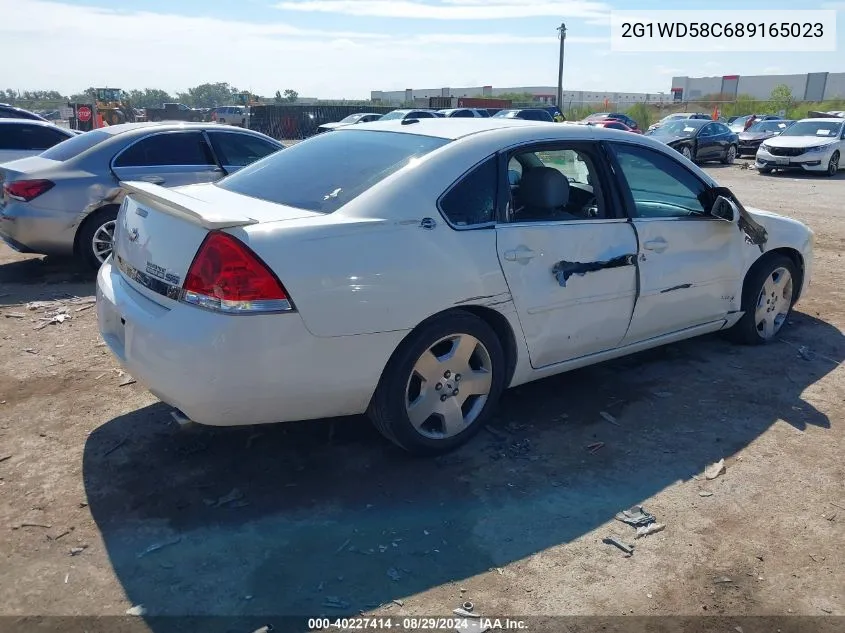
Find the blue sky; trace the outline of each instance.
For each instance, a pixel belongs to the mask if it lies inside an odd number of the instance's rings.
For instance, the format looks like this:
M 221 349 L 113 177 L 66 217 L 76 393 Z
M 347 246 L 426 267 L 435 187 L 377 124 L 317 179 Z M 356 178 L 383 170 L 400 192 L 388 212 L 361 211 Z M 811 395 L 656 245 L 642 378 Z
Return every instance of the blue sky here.
M 373 90 L 493 85 L 497 87 L 555 85 L 557 74 L 556 25 L 565 20 L 568 30 L 564 84 L 567 90 L 651 92 L 669 91 L 672 75 L 774 74 L 816 71 L 845 72 L 845 1 L 804 0 L 801 7 L 838 9 L 837 52 L 712 54 L 690 53 L 620 53 L 610 52 L 608 12 L 613 9 L 758 9 L 768 18 L 776 18 L 777 9 L 797 9 L 795 0 L 717 0 L 679 5 L 650 0 L 327 0 L 0 0 L 0 49 L 4 55 L 3 88 L 78 91 L 92 84 L 129 88 L 159 87 L 175 92 L 206 81 L 226 81 L 264 95 L 291 88 L 306 96 L 329 98 L 364 98 Z

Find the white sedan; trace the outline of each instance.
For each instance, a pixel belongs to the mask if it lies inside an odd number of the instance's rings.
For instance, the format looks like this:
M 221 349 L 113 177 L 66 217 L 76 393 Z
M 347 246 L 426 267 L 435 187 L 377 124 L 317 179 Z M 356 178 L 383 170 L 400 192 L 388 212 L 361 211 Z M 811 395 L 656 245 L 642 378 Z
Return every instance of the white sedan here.
M 167 189 L 147 183 L 123 183 L 130 192 L 119 213 L 113 254 L 97 273 L 97 312 L 101 334 L 124 368 L 181 416 L 207 425 L 243 425 L 367 413 L 385 436 L 408 451 L 432 454 L 464 443 L 491 417 L 503 389 L 594 363 L 714 331 L 730 329 L 737 341 L 758 345 L 775 337 L 809 281 L 812 265 L 813 231 L 797 221 L 744 207 L 734 195 L 677 152 L 652 139 L 613 130 L 502 119 L 455 119 L 365 123 L 314 137 L 257 162 L 218 182 Z
M 774 170 L 787 170 L 825 173 L 831 177 L 837 174 L 845 149 L 845 119 L 837 118 L 815 118 L 801 120 L 791 125 L 779 135 L 765 141 L 760 146 L 756 154 L 755 166 L 762 173 L 770 173 Z

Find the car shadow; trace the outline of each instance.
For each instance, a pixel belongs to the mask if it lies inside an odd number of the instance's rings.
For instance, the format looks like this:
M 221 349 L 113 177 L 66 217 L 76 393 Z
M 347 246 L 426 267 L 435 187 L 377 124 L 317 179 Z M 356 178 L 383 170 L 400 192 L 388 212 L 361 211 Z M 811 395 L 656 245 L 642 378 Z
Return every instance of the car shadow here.
M 95 292 L 95 284 L 96 274 L 84 268 L 75 260 L 71 258 L 45 257 L 32 257 L 0 265 L 0 306 L 20 304 L 32 301 L 48 301 L 65 299 L 72 297 L 92 296 Z
M 801 398 L 802 392 L 834 369 L 845 356 L 845 340 L 837 327 L 796 312 L 782 340 L 762 347 L 737 347 L 715 334 L 514 388 L 504 395 L 498 415 L 471 443 L 454 453 L 434 459 L 413 459 L 384 441 L 363 417 L 241 428 L 178 427 L 160 403 L 112 419 L 89 435 L 84 452 L 84 480 L 90 511 L 102 535 L 114 572 L 133 604 L 143 606 L 151 630 L 161 633 L 173 624 L 154 616 L 193 615 L 257 616 L 353 614 L 454 581 L 459 581 L 574 540 L 611 519 L 617 511 L 644 502 L 671 484 L 687 480 L 721 458 L 730 458 L 781 420 L 802 432 L 811 427 L 830 428 L 829 418 Z M 444 615 L 459 605 L 443 604 Z

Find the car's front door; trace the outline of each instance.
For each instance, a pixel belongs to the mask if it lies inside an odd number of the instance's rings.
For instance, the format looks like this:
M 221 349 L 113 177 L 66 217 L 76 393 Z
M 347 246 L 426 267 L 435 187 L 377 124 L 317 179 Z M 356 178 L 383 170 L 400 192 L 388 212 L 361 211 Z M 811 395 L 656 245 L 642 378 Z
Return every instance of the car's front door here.
M 497 248 L 500 262 L 518 313 L 532 366 L 538 368 L 618 347 L 628 329 L 636 298 L 636 238 L 632 225 L 625 219 L 597 143 L 555 143 L 540 147 L 524 147 L 511 152 L 507 158 L 511 184 L 506 216 L 497 225 Z
M 625 189 L 626 205 L 638 238 L 639 294 L 630 327 L 623 343 L 628 344 L 724 319 L 741 290 L 742 283 L 744 238 L 736 223 L 718 219 L 709 214 L 712 195 L 707 184 L 678 161 L 660 151 L 628 143 L 613 143 L 613 149 Z
M 117 154 L 112 161 L 112 170 L 120 180 L 140 180 L 168 187 L 209 182 L 216 180 L 224 175 L 222 168 L 217 164 L 203 133 L 198 130 L 154 132 L 130 145 Z

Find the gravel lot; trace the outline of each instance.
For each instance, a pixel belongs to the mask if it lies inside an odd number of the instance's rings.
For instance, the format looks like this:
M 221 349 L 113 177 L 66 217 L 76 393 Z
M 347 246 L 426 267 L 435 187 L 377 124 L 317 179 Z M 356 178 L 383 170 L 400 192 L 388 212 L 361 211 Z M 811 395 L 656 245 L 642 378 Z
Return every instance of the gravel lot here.
M 432 461 L 413 460 L 386 443 L 361 417 L 238 429 L 179 428 L 162 405 L 137 384 L 129 384 L 98 337 L 92 301 L 93 281 L 62 262 L 20 255 L 0 246 L 0 531 L 0 615 L 118 615 L 139 604 L 151 615 L 383 614 L 446 615 L 467 599 L 484 615 L 845 615 L 845 462 L 842 457 L 845 375 L 838 366 L 845 356 L 845 277 L 843 273 L 845 173 L 837 177 L 763 176 L 736 166 L 707 168 L 749 204 L 805 220 L 817 233 L 816 271 L 812 286 L 779 341 L 763 348 L 739 348 L 714 335 L 523 386 L 508 392 L 492 428 L 456 454 Z M 613 519 L 615 512 L 641 503 L 667 528 L 635 542 L 633 529 Z M 637 546 L 632 558 L 601 541 L 610 534 Z M 701 475 L 707 465 L 724 458 L 727 472 L 710 482 Z M 71 319 L 37 327 L 63 304 Z M 33 300 L 54 302 L 32 311 L 25 305 Z

